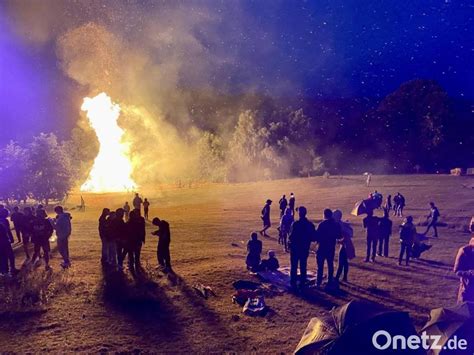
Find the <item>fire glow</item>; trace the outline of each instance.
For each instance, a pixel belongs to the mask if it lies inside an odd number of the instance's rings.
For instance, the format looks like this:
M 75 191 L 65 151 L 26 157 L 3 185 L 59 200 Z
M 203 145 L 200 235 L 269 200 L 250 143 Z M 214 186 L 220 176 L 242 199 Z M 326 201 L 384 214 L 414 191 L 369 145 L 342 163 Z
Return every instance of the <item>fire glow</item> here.
M 86 181 L 81 187 L 81 191 L 94 192 L 116 192 L 129 191 L 135 189 L 136 185 L 131 176 L 133 169 L 129 154 L 129 146 L 122 141 L 124 133 L 123 129 L 119 127 L 117 122 L 120 115 L 120 106 L 112 101 L 110 97 L 103 92 L 92 98 L 85 97 L 80 110 L 86 111 L 90 126 L 94 129 L 100 144 L 99 152 L 94 161 L 93 167 Z

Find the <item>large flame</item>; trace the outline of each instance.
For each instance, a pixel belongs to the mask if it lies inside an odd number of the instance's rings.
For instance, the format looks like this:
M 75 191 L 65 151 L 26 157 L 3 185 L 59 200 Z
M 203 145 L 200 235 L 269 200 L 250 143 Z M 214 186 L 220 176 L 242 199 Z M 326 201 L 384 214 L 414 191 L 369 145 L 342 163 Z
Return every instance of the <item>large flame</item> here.
M 95 131 L 99 141 L 100 145 L 99 153 L 95 159 L 93 167 L 86 182 L 81 187 L 81 191 L 98 192 L 114 192 L 127 191 L 135 189 L 136 185 L 131 176 L 133 170 L 129 155 L 129 148 L 127 144 L 122 141 L 124 132 L 118 125 L 117 121 L 120 114 L 120 106 L 112 102 L 111 98 L 107 94 L 103 92 L 93 98 L 85 97 L 81 109 L 86 112 L 91 126 Z

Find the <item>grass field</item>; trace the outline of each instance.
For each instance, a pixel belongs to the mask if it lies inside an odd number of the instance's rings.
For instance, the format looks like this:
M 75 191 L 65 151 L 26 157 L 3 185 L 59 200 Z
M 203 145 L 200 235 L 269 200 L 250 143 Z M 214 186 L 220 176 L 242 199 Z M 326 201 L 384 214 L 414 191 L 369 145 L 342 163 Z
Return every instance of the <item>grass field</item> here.
M 126 271 L 124 278 L 105 276 L 100 266 L 100 242 L 97 231 L 97 221 L 102 207 L 118 208 L 133 196 L 122 194 L 84 195 L 87 207 L 86 212 L 73 211 L 73 233 L 70 244 L 73 267 L 66 271 L 60 270 L 57 252 L 52 260 L 53 274 L 48 274 L 40 267 L 22 276 L 26 284 L 36 282 L 44 288 L 41 300 L 35 305 L 22 306 L 18 300 L 2 304 L 0 319 L 0 351 L 5 352 L 29 352 L 42 351 L 65 352 L 133 351 L 154 352 L 293 352 L 310 318 L 352 299 L 373 300 L 395 309 L 408 311 L 418 327 L 426 321 L 430 308 L 455 305 L 458 281 L 451 269 L 458 248 L 467 243 L 469 236 L 464 230 L 474 212 L 474 190 L 461 185 L 473 185 L 474 178 L 444 176 L 374 176 L 371 188 L 365 187 L 363 177 L 312 178 L 241 184 L 211 185 L 189 188 L 148 189 L 140 192 L 151 201 L 151 216 L 158 216 L 170 222 L 172 235 L 171 253 L 176 275 L 169 277 L 155 270 L 157 240 L 149 233 L 154 229 L 147 225 L 147 237 L 142 260 L 148 274 L 135 280 Z M 278 213 L 277 201 L 282 194 L 296 193 L 297 205 L 306 205 L 309 219 L 319 223 L 324 208 L 341 209 L 354 228 L 357 258 L 350 263 L 349 283 L 342 284 L 340 294 L 333 296 L 322 290 L 314 290 L 300 297 L 288 293 L 265 299 L 271 310 L 265 317 L 253 318 L 243 315 L 239 306 L 232 303 L 232 282 L 239 279 L 254 279 L 245 269 L 245 245 L 251 231 L 261 228 L 260 211 L 266 198 L 273 199 L 271 238 L 263 238 L 264 252 L 275 249 L 281 265 L 289 265 L 289 259 L 277 242 L 276 224 Z M 399 248 L 397 228 L 402 220 L 394 217 L 394 232 L 390 246 L 390 258 L 378 258 L 376 263 L 364 264 L 365 236 L 361 227 L 362 218 L 348 215 L 355 201 L 364 198 L 375 189 L 384 194 L 400 192 L 407 198 L 406 214 L 414 215 L 416 222 L 422 222 L 429 210 L 428 201 L 435 201 L 447 226 L 439 228 L 440 238 L 428 241 L 434 246 L 408 267 L 398 267 L 396 258 Z M 206 300 L 196 295 L 192 287 L 196 282 L 211 286 L 218 296 Z M 2 293 L 14 298 L 23 295 L 25 287 L 11 282 L 0 287 Z M 70 208 L 79 203 L 79 194 L 70 196 Z M 316 271 L 315 257 L 310 255 L 309 270 Z M 23 261 L 24 255 L 18 251 L 18 264 Z

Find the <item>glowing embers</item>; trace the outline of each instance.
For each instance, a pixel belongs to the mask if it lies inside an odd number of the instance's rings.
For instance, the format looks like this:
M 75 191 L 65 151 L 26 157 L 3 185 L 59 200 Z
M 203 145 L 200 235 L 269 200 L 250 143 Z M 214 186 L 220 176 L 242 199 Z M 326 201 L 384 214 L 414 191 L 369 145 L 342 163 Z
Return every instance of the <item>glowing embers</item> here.
M 93 98 L 85 97 L 81 109 L 87 112 L 88 119 L 91 126 L 95 131 L 100 144 L 99 152 L 94 161 L 93 167 L 86 182 L 81 187 L 81 191 L 96 192 L 116 192 L 132 190 L 137 187 L 131 176 L 133 170 L 129 155 L 129 147 L 126 143 L 122 142 L 124 132 L 118 125 L 117 121 L 120 114 L 120 106 L 113 103 L 110 97 L 105 93 L 101 93 Z

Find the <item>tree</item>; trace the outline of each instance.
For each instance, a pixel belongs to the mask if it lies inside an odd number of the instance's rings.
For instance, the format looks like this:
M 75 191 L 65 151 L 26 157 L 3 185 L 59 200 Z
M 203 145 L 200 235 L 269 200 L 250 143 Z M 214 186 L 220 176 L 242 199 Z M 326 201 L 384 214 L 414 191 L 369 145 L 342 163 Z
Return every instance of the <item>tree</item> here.
M 263 175 L 262 158 L 261 153 L 265 146 L 264 135 L 266 133 L 257 127 L 255 116 L 255 112 L 249 111 L 245 111 L 239 115 L 238 121 L 229 144 L 229 160 L 231 175 L 231 179 L 239 181 L 260 179 Z
M 50 199 L 59 200 L 63 199 L 72 186 L 73 180 L 73 171 L 71 168 L 70 159 L 64 146 L 59 143 L 55 135 L 51 133 L 47 135 L 43 133 L 33 139 L 32 143 L 28 146 L 27 159 L 27 172 L 29 184 L 29 190 L 33 198 L 39 201 L 44 201 L 47 205 Z
M 227 174 L 225 163 L 225 157 L 223 145 L 221 139 L 213 133 L 205 131 L 198 140 L 196 145 L 198 157 L 198 177 L 200 181 L 222 182 L 226 180 Z
M 0 199 L 8 202 L 9 198 L 18 201 L 26 199 L 28 195 L 26 167 L 26 150 L 15 142 L 12 141 L 0 150 Z
M 63 146 L 69 158 L 73 175 L 76 181 L 85 181 L 93 165 L 94 158 L 97 156 L 99 149 L 99 144 L 94 131 L 82 121 L 80 121 L 78 127 L 73 128 L 70 139 L 64 142 Z

